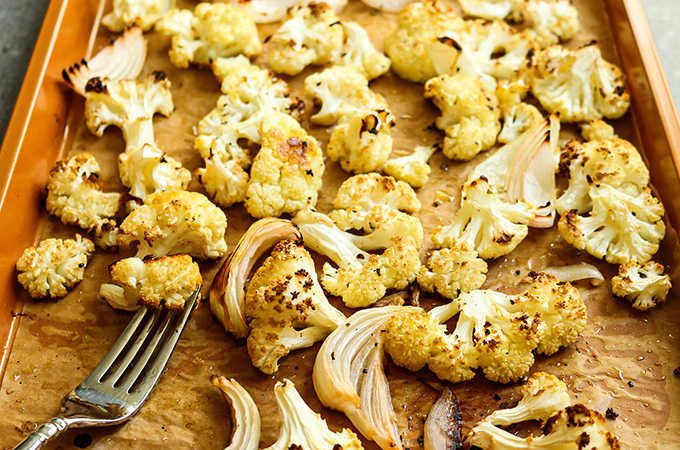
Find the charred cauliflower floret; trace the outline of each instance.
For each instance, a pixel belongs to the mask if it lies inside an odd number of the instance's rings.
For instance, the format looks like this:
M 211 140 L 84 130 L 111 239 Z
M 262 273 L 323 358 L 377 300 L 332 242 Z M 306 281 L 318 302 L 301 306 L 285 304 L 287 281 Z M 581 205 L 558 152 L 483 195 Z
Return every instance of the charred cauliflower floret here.
M 515 407 L 495 411 L 475 425 L 465 438 L 463 445 L 473 448 L 516 449 L 525 449 L 529 448 L 539 450 L 577 448 L 586 448 L 596 450 L 617 450 L 621 448 L 618 438 L 608 431 L 604 418 L 598 413 L 580 404 L 572 405 L 565 383 L 552 375 L 536 371 L 521 388 L 522 398 Z M 542 424 L 542 434 L 521 437 L 507 430 L 520 423 L 533 420 Z
M 505 144 L 512 142 L 524 132 L 542 121 L 544 117 L 540 110 L 531 104 L 521 102 L 517 104 L 504 104 L 500 106 L 503 124 L 500 132 L 498 135 L 498 141 Z
M 558 223 L 558 229 L 565 240 L 580 250 L 585 249 L 589 254 L 613 264 L 642 263 L 649 261 L 659 248 L 659 244 L 665 235 L 665 225 L 663 221 L 664 209 L 660 201 L 653 196 L 649 188 L 644 187 L 636 198 L 606 184 L 598 184 L 589 189 L 593 207 L 588 216 L 580 216 L 575 209 L 565 212 Z
M 333 130 L 327 149 L 328 156 L 334 161 L 338 161 L 345 171 L 353 173 L 367 173 L 375 171 L 387 161 L 392 150 L 392 138 L 390 133 L 394 125 L 394 118 L 387 110 L 377 110 L 366 114 L 356 114 L 343 123 L 338 124 Z
M 198 192 L 174 191 L 170 192 L 159 192 L 152 194 L 145 199 L 144 204 L 133 210 L 125 219 L 120 226 L 119 244 L 127 247 L 138 241 L 137 258 L 149 255 L 162 256 L 180 253 L 185 253 L 201 259 L 216 259 L 222 257 L 227 251 L 225 236 L 228 221 L 223 211 Z
M 141 81 L 129 80 L 111 81 L 105 78 L 95 77 L 89 80 L 85 88 L 85 113 L 88 129 L 97 136 L 102 136 L 104 131 L 109 125 L 113 125 L 121 129 L 126 143 L 126 148 L 139 149 L 145 144 L 155 145 L 155 141 L 152 120 L 155 113 L 167 116 L 173 112 L 174 106 L 170 89 L 170 83 L 164 72 L 154 72 L 154 74 Z
M 486 262 L 478 256 L 477 252 L 471 249 L 467 241 L 458 243 L 453 243 L 452 247 L 434 251 L 425 265 L 421 267 L 417 280 L 421 288 L 428 292 L 436 292 L 449 299 L 455 299 L 460 293 L 478 289 L 485 283 L 488 268 Z
M 573 38 L 580 30 L 580 24 L 578 14 L 578 10 L 573 6 L 569 0 L 528 0 L 526 3 L 526 10 L 532 22 L 531 28 L 531 32 L 537 44 L 542 48 L 557 44 L 561 41 L 567 41 Z
M 330 212 L 329 216 L 338 227 L 344 231 L 351 230 L 363 231 L 366 235 L 354 237 L 355 243 L 363 250 L 383 249 L 391 245 L 391 238 L 395 235 L 407 235 L 413 238 L 417 246 L 421 246 L 423 239 L 423 229 L 419 219 L 409 214 L 420 210 L 420 203 L 415 192 L 406 184 L 402 182 L 396 182 L 393 178 L 373 173 L 362 175 L 356 175 L 345 180 L 339 189 L 333 203 L 336 209 Z
M 559 171 L 569 178 L 569 185 L 565 192 L 556 200 L 556 210 L 560 213 L 575 209 L 580 213 L 587 213 L 592 209 L 591 188 L 596 184 L 605 184 L 630 195 L 635 196 L 639 195 L 642 189 L 649 184 L 649 171 L 638 150 L 628 141 L 621 139 L 606 139 L 604 140 L 595 140 L 583 143 L 573 140 L 567 143 L 560 156 Z
M 133 26 L 139 26 L 143 31 L 149 31 L 160 18 L 168 9 L 170 5 L 170 0 L 113 0 L 113 10 L 102 18 L 102 24 L 112 31 L 117 32 L 122 32 Z
M 621 117 L 630 107 L 630 97 L 624 85 L 624 75 L 617 66 L 604 60 L 598 46 L 593 43 L 578 49 L 569 49 L 556 45 L 535 53 L 529 77 L 532 93 L 549 113 L 559 112 L 561 122 L 582 122 L 604 117 L 612 119 Z
M 373 111 L 387 110 L 387 102 L 381 95 L 374 92 L 369 88 L 367 79 L 360 73 L 349 67 L 333 66 L 316 73 L 307 77 L 304 82 L 305 93 L 313 97 L 315 102 L 321 104 L 320 110 L 309 119 L 316 124 L 327 126 L 332 125 L 342 117 L 351 117 L 362 113 L 367 114 Z
M 244 138 L 253 143 L 261 143 L 260 129 L 262 118 L 267 114 L 277 112 L 298 115 L 302 104 L 299 100 L 290 97 L 290 92 L 286 83 L 274 77 L 272 72 L 254 65 L 243 55 L 231 58 L 220 58 L 213 62 L 213 70 L 220 81 L 223 94 L 218 100 L 216 107 L 198 123 L 198 135 L 193 144 L 205 162 L 205 168 L 196 169 L 197 177 L 216 204 L 226 207 L 245 200 L 249 175 L 245 170 L 251 166 L 252 160 L 249 150 L 240 146 L 238 140 Z
M 632 263 L 619 266 L 618 273 L 612 280 L 612 290 L 614 294 L 629 301 L 635 309 L 644 311 L 657 306 L 665 302 L 667 294 L 671 287 L 670 275 L 664 273 L 664 266 L 654 261 L 649 261 L 643 264 Z
M 478 178 L 465 183 L 463 190 L 463 197 L 461 206 L 452 223 L 445 225 L 439 225 L 433 232 L 432 240 L 439 248 L 452 246 L 454 242 L 466 241 L 483 259 L 494 258 L 508 254 L 528 235 L 528 224 L 535 216 L 535 208 L 523 200 L 511 205 L 501 201 L 490 186 L 485 178 Z
M 583 138 L 587 141 L 599 141 L 607 139 L 614 139 L 618 138 L 613 126 L 600 119 L 593 119 L 588 122 L 580 125 L 579 130 Z
M 479 152 L 488 149 L 494 145 L 500 128 L 500 111 L 494 94 L 485 87 L 482 83 L 462 74 L 439 76 L 428 80 L 425 86 L 425 97 L 431 100 L 441 110 L 442 114 L 436 121 L 436 126 L 446 133 L 443 148 L 443 152 L 448 158 L 465 161 L 473 159 Z
M 521 22 L 524 18 L 524 12 L 526 0 L 459 0 L 465 14 L 469 16 L 492 20 L 499 20 L 506 19 L 515 22 Z
M 389 58 L 377 51 L 371 42 L 366 30 L 359 24 L 355 22 L 344 22 L 342 25 L 344 33 L 344 43 L 340 58 L 335 63 L 342 66 L 347 66 L 353 68 L 364 75 L 369 81 L 382 75 L 388 71 L 391 63 Z
M 521 295 L 509 295 L 489 290 L 474 290 L 462 293 L 452 303 L 434 308 L 427 313 L 418 313 L 416 309 L 408 314 L 393 315 L 385 326 L 385 347 L 396 364 L 417 371 L 426 364 L 439 378 L 453 382 L 460 382 L 472 379 L 477 368 L 481 368 L 488 379 L 503 383 L 517 381 L 528 373 L 534 361 L 533 350 L 550 355 L 561 347 L 573 344 L 586 325 L 586 314 L 585 305 L 578 295 L 578 291 L 569 284 L 559 285 L 556 278 L 546 274 L 532 274 L 530 289 Z M 449 334 L 444 323 L 457 314 L 458 318 L 453 332 Z
M 295 6 L 289 10 L 287 19 L 271 37 L 268 42 L 274 46 L 269 55 L 269 63 L 275 72 L 290 75 L 297 75 L 308 65 L 312 64 L 319 65 L 327 64 L 339 58 L 343 44 L 343 27 L 340 20 L 331 7 L 324 3 L 313 3 L 303 6 Z
M 451 7 L 441 2 L 432 1 L 412 2 L 402 10 L 397 19 L 397 27 L 388 34 L 384 41 L 384 48 L 387 55 L 392 61 L 392 70 L 400 77 L 409 81 L 422 83 L 438 75 L 437 71 L 430 56 L 430 47 L 441 37 L 445 36 L 452 31 L 458 30 L 463 27 L 464 22 Z
M 315 206 L 322 183 L 322 177 L 325 169 L 322 152 L 315 138 L 307 134 L 297 121 L 287 114 L 275 113 L 263 117 L 260 132 L 263 144 L 253 162 L 250 174 L 251 178 L 246 193 L 245 205 L 249 214 L 256 218 L 277 217 L 285 213 L 294 214 L 305 207 L 308 200 Z
M 417 146 L 411 154 L 395 158 L 389 160 L 383 165 L 382 169 L 387 175 L 391 176 L 397 180 L 405 182 L 415 188 L 422 187 L 427 183 L 431 169 L 428 162 L 430 158 L 436 151 L 442 148 L 438 145 L 432 146 Z
M 202 284 L 202 278 L 198 264 L 194 262 L 190 256 L 185 254 L 177 254 L 159 257 L 147 256 L 143 259 L 134 257 L 123 259 L 109 266 L 109 273 L 114 284 L 102 284 L 98 295 L 116 309 L 131 311 L 138 309 L 141 305 L 146 305 L 156 308 L 163 307 L 173 310 L 182 309 L 186 301 Z
M 491 90 L 495 90 L 498 80 L 514 80 L 518 77 L 518 73 L 526 67 L 530 57 L 535 51 L 537 47 L 531 36 L 526 32 L 519 32 L 503 21 L 475 20 L 466 22 L 465 27 L 456 35 L 451 35 L 459 45 L 460 50 L 454 47 L 440 47 L 449 52 L 449 59 L 455 60 L 455 64 L 448 68 L 442 67 L 441 74 L 463 73 L 481 82 Z
M 145 144 L 140 148 L 129 148 L 118 156 L 118 166 L 121 182 L 124 186 L 129 187 L 132 196 L 143 200 L 149 195 L 155 192 L 166 191 L 186 190 L 191 179 L 191 173 L 178 162 L 161 150 L 150 144 Z
M 501 106 L 512 104 L 518 104 L 524 100 L 530 89 L 522 78 L 520 78 L 513 80 L 499 80 L 494 91 L 499 104 Z
M 213 3 L 203 2 L 196 5 L 194 11 L 172 8 L 156 23 L 155 29 L 161 33 L 172 37 L 172 46 L 169 54 L 171 62 L 179 68 L 187 68 L 190 64 L 207 65 L 219 57 L 229 57 L 241 54 L 251 57 L 259 55 L 262 50 L 262 45 L 259 39 L 257 27 L 251 18 L 239 7 L 230 3 Z
M 314 211 L 309 207 L 297 213 L 293 220 L 302 232 L 306 246 L 318 253 L 326 256 L 337 265 L 337 269 L 328 263 L 324 263 L 321 283 L 325 290 L 331 294 L 341 297 L 347 306 L 355 308 L 369 306 L 383 297 L 388 289 L 403 289 L 414 281 L 420 268 L 418 249 L 412 237 L 400 235 L 384 236 L 388 233 L 381 233 L 381 239 L 370 240 L 370 235 L 360 236 L 344 231 L 337 227 L 328 216 Z M 369 254 L 359 246 L 368 245 L 373 249 L 387 249 L 381 254 Z
M 308 347 L 323 339 L 346 320 L 345 315 L 331 305 L 318 282 L 313 260 L 300 241 L 284 240 L 277 244 L 270 255 L 259 268 L 248 285 L 245 300 L 245 312 L 251 331 L 247 341 L 248 352 L 253 365 L 265 373 L 270 374 L 278 370 L 279 359 L 296 349 Z
M 63 297 L 79 282 L 83 279 L 86 266 L 95 248 L 93 243 L 88 239 L 77 234 L 75 239 L 60 239 L 50 238 L 41 241 L 37 248 L 31 247 L 25 250 L 16 264 L 16 268 L 19 273 L 18 280 L 28 292 L 32 298 L 38 299 Z
M 51 169 L 46 184 L 47 197 L 46 206 L 49 213 L 60 218 L 63 223 L 77 225 L 84 229 L 88 230 L 100 223 L 105 219 L 114 216 L 118 209 L 120 198 L 120 193 L 103 193 L 98 182 L 100 167 L 94 157 L 88 154 L 82 153 L 69 158 L 58 161 Z

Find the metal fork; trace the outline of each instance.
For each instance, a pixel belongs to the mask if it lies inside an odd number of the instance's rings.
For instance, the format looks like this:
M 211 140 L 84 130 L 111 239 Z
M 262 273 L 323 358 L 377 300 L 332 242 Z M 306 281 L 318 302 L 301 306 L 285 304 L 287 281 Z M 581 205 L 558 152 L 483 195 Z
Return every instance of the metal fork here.
M 111 349 L 90 375 L 78 386 L 61 400 L 61 414 L 41 426 L 13 449 L 16 450 L 35 450 L 70 427 L 106 426 L 119 424 L 128 420 L 135 414 L 152 390 L 162 373 L 174 349 L 200 293 L 200 288 L 194 292 L 181 311 L 167 311 L 163 308 L 153 309 L 144 306 L 137 312 Z

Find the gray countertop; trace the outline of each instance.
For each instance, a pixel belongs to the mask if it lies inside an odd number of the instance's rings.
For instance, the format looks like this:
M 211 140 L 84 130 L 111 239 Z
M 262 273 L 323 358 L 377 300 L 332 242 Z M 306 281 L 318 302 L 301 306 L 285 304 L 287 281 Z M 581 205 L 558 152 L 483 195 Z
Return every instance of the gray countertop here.
M 2 141 L 36 40 L 48 5 L 50 0 L 0 0 L 0 142 Z M 680 104 L 680 60 L 677 56 L 677 45 L 680 33 L 675 23 L 676 18 L 680 16 L 680 0 L 642 0 L 676 104 Z

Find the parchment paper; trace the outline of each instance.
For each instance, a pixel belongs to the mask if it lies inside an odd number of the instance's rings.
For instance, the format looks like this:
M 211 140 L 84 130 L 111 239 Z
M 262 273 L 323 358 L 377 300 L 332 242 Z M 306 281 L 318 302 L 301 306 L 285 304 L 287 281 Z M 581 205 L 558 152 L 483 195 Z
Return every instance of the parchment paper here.
M 554 227 L 547 230 L 531 229 L 528 237 L 512 254 L 491 262 L 486 288 L 520 293 L 522 279 L 531 270 L 583 261 L 597 265 L 608 280 L 597 288 L 584 281 L 575 283 L 588 307 L 588 327 L 574 345 L 549 357 L 538 356 L 533 370 L 553 373 L 567 383 L 572 400 L 604 413 L 610 407 L 619 417 L 607 422 L 626 448 L 678 448 L 680 444 L 678 405 L 680 382 L 673 370 L 680 365 L 678 343 L 680 316 L 676 291 L 672 289 L 667 304 L 646 313 L 635 311 L 626 301 L 612 297 L 610 281 L 617 269 L 567 245 Z M 162 379 L 139 414 L 126 424 L 111 428 L 68 430 L 46 448 L 139 449 L 173 448 L 222 449 L 230 443 L 230 408 L 208 378 L 213 374 L 236 378 L 251 393 L 263 417 L 261 446 L 271 445 L 277 436 L 280 422 L 272 388 L 277 380 L 290 378 L 312 409 L 320 413 L 334 429 L 352 426 L 343 415 L 322 407 L 315 394 L 310 375 L 319 344 L 283 358 L 279 372 L 269 377 L 251 366 L 244 342 L 234 340 L 212 316 L 205 298 L 193 315 Z M 58 413 L 60 399 L 94 369 L 132 316 L 115 310 L 96 296 L 100 283 L 108 281 L 107 265 L 135 253 L 130 250 L 111 255 L 99 250 L 88 266 L 85 279 L 66 297 L 57 301 L 35 301 L 27 299 L 0 394 L 0 448 L 9 449 L 38 426 Z M 176 110 L 169 118 L 155 117 L 154 125 L 158 146 L 193 171 L 203 164 L 193 147 L 194 127 L 213 107 L 220 94 L 219 84 L 209 70 L 197 68 L 178 70 L 168 61 L 169 38 L 149 32 L 149 56 L 142 76 L 163 69 L 170 79 Z M 422 86 L 405 82 L 390 72 L 371 83 L 372 88 L 385 96 L 396 118 L 393 156 L 408 154 L 416 145 L 430 145 L 442 141 L 443 133 L 430 128 L 439 111 L 422 97 Z M 436 225 L 450 220 L 460 202 L 460 188 L 468 171 L 494 151 L 490 151 L 465 164 L 450 161 L 438 152 L 431 160 L 432 173 L 429 184 L 417 191 L 423 206 L 419 215 L 427 235 L 421 253 L 424 262 L 431 247 L 430 234 Z M 391 392 L 406 448 L 421 449 L 422 424 L 439 393 L 429 385 L 437 379 L 427 370 L 413 374 L 386 361 Z M 514 406 L 519 398 L 519 384 L 502 385 L 486 381 L 481 373 L 472 381 L 450 386 L 460 400 L 465 432 L 494 409 Z M 91 135 L 82 121 L 69 155 L 84 151 L 94 154 L 103 168 L 101 178 L 106 190 L 125 191 L 118 181 L 116 157 L 124 148 L 121 132 L 111 127 L 101 139 Z M 601 1 L 576 0 L 584 31 L 567 46 L 578 46 L 597 38 L 606 60 L 617 61 Z M 376 12 L 352 0 L 341 14 L 343 20 L 356 20 L 367 29 L 375 45 L 381 50 L 383 37 L 394 26 L 396 15 Z M 349 176 L 328 158 L 317 209 L 327 213 L 340 183 Z M 239 205 L 226 210 L 228 218 L 227 241 L 231 250 L 252 220 Z M 656 259 L 672 268 L 673 283 L 678 285 L 678 237 L 670 227 Z M 78 231 L 47 215 L 44 236 L 72 237 Z M 302 95 L 302 80 L 320 67 L 311 67 L 295 78 L 285 77 L 294 93 L 305 99 L 308 115 L 314 111 L 311 99 Z M 640 145 L 630 114 L 614 122 L 618 135 Z M 326 147 L 332 128 L 315 127 L 304 120 L 303 125 Z M 200 263 L 205 279 L 204 296 L 221 261 Z M 422 301 L 425 307 L 443 303 L 439 297 L 426 295 Z M 575 127 L 563 126 L 562 142 L 575 135 Z M 278 25 L 260 26 L 262 40 L 272 33 Z M 73 114 L 81 114 L 83 99 L 73 98 Z M 179 7 L 193 8 L 195 1 L 177 1 Z M 99 48 L 107 43 L 105 30 L 100 30 Z M 352 313 L 336 298 L 332 302 L 347 314 Z M 195 179 L 189 189 L 203 191 Z M 377 448 L 374 443 L 365 441 L 366 448 Z M 256 61 L 266 66 L 266 56 Z M 318 265 L 325 260 L 314 254 Z

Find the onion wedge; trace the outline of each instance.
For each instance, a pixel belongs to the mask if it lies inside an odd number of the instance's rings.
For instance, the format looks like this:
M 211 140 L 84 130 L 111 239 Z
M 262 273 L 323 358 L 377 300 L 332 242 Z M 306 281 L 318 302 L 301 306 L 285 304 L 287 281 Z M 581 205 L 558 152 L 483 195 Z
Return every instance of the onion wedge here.
M 289 239 L 302 240 L 302 235 L 296 225 L 286 219 L 266 218 L 258 221 L 251 225 L 241 238 L 233 252 L 226 260 L 216 275 L 209 291 L 210 306 L 213 313 L 227 331 L 231 333 L 236 339 L 247 337 L 250 331 L 245 316 L 245 287 L 247 276 L 259 259 L 279 241 Z
M 302 1 L 300 0 L 232 0 L 232 3 L 241 6 L 253 20 L 256 23 L 270 23 L 286 19 L 289 8 L 298 5 L 304 5 L 309 4 L 311 0 Z M 330 7 L 334 9 L 337 14 L 346 4 L 348 0 L 324 0 Z
M 106 78 L 112 81 L 117 81 L 125 79 L 135 79 L 140 75 L 145 63 L 147 51 L 147 43 L 140 27 L 132 27 L 112 43 L 103 49 L 89 60 L 83 59 L 62 71 L 62 77 L 72 88 L 76 93 L 85 96 L 85 87 L 90 79 L 95 77 Z
M 313 372 L 313 381 L 317 395 L 324 406 L 344 413 L 363 436 L 376 442 L 383 450 L 402 450 L 396 418 L 383 365 L 384 355 L 384 342 L 381 331 L 390 317 L 403 312 L 416 310 L 423 311 L 419 308 L 399 306 L 386 306 L 379 308 L 372 308 L 358 311 L 328 336 L 322 345 L 315 361 Z
M 514 203 L 523 199 L 537 208 L 537 217 L 530 222 L 529 227 L 548 228 L 553 225 L 555 216 L 555 174 L 557 167 L 556 149 L 559 137 L 560 125 L 558 115 L 552 115 L 525 131 L 518 138 L 502 147 L 498 151 L 474 168 L 468 176 L 468 181 L 484 176 L 494 188 L 501 199 L 509 203 Z
M 223 450 L 257 450 L 259 445 L 260 437 L 260 429 L 261 421 L 259 411 L 251 396 L 236 380 L 232 379 L 228 380 L 224 377 L 218 377 L 214 375 L 211 378 L 211 382 L 221 390 L 224 397 L 231 405 L 232 409 L 232 431 L 231 444 Z
M 433 405 L 424 424 L 424 450 L 448 450 L 460 448 L 462 437 L 462 420 L 459 408 L 459 403 L 457 398 L 450 389 L 446 388 L 440 397 Z

